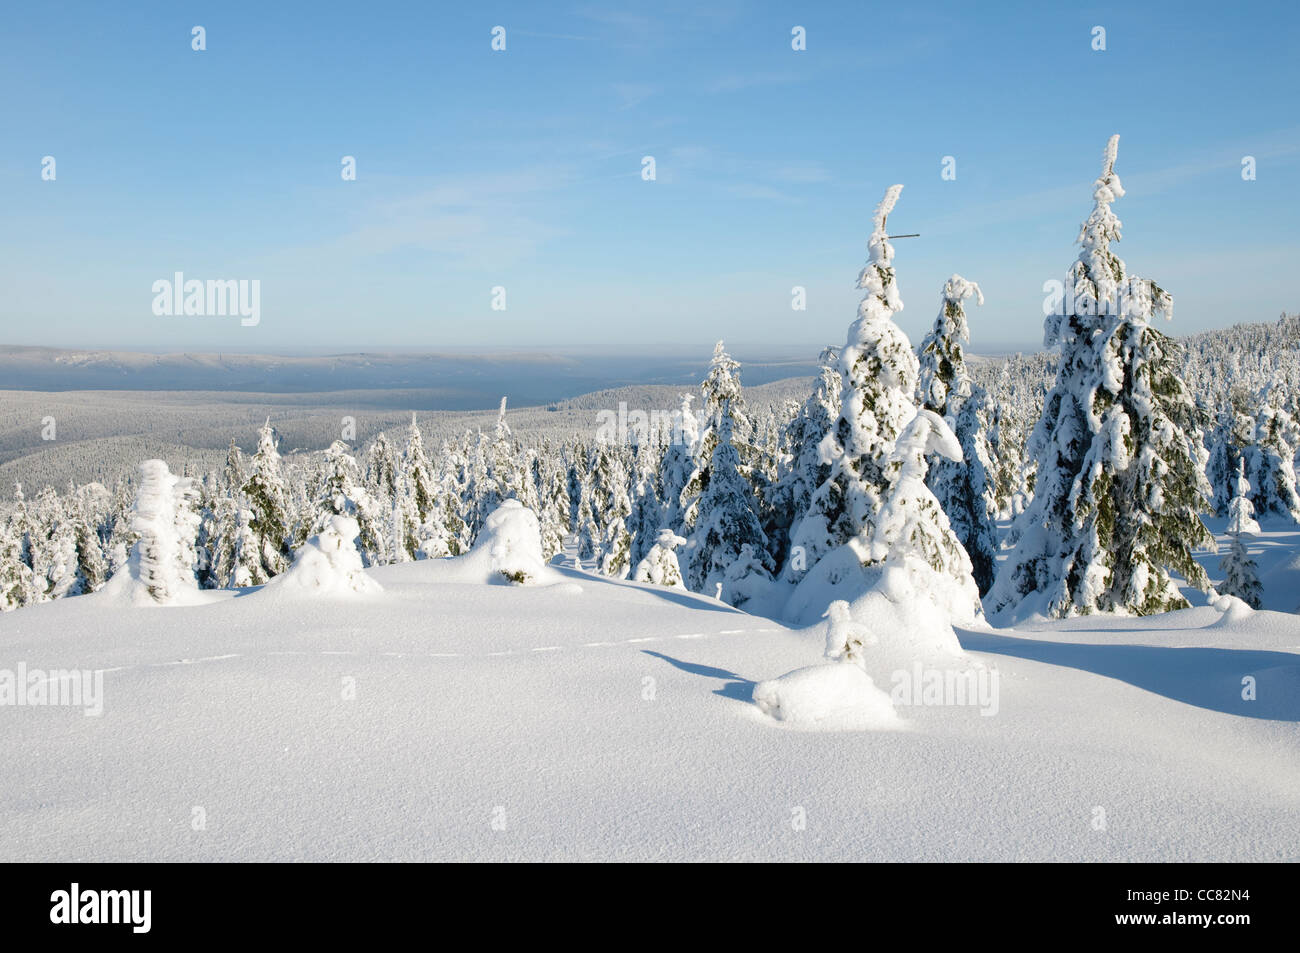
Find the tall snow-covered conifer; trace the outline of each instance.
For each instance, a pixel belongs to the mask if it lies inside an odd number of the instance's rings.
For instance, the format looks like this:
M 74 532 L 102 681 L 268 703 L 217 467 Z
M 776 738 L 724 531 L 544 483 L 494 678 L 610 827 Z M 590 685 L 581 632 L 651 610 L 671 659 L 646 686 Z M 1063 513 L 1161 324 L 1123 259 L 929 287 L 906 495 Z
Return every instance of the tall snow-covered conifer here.
M 1038 461 L 1034 499 L 1020 519 L 1018 544 L 1000 570 L 991 597 L 993 611 L 1014 610 L 1033 597 L 1032 608 L 1057 617 L 1105 611 L 1149 614 L 1187 606 L 1170 574 L 1177 573 L 1195 587 L 1209 587 L 1203 568 L 1191 557 L 1193 547 L 1214 545 L 1198 514 L 1206 508 L 1206 485 L 1193 404 L 1178 374 L 1177 345 L 1150 325 L 1153 316 L 1172 313 L 1171 297 L 1151 280 L 1130 276 L 1110 245 L 1121 238 L 1121 225 L 1110 204 L 1125 193 L 1114 170 L 1118 135 L 1107 145 L 1102 173 L 1094 185 L 1094 209 L 1078 235 L 1082 249 L 1069 274 L 1061 307 L 1045 321 L 1045 343 L 1062 350 L 1056 384 L 1048 396 L 1030 445 Z
M 248 526 L 257 542 L 257 554 L 261 564 L 260 573 L 255 574 L 266 580 L 284 571 L 289 565 L 291 532 L 288 493 L 274 432 L 268 419 L 259 432 L 258 448 L 249 465 L 249 475 L 242 488 L 246 507 L 253 514 Z
M 944 418 L 954 430 L 963 456 L 958 462 L 939 455 L 932 460 L 925 481 L 938 500 L 971 561 L 973 575 L 982 594 L 992 586 L 998 546 L 994 523 L 996 507 L 992 453 L 987 438 L 986 392 L 971 381 L 964 354 L 964 344 L 969 341 L 969 328 L 962 301 L 972 296 L 983 305 L 983 296 L 978 285 L 955 274 L 946 281 L 935 326 L 921 343 L 918 394 L 922 406 Z
M 839 347 L 826 347 L 820 354 L 820 371 L 811 393 L 786 426 L 783 437 L 786 454 L 778 467 L 778 475 L 765 500 L 764 524 L 773 556 L 788 577 L 794 578 L 807 568 L 805 553 L 791 553 L 791 534 L 808 510 L 812 496 L 830 475 L 830 462 L 823 458 L 823 442 L 833 429 L 839 413 L 841 397 L 841 377 L 838 367 Z
M 928 451 L 957 455 L 955 435 L 941 417 L 917 407 L 914 401 L 919 371 L 918 361 L 907 338 L 892 318 L 902 307 L 885 224 L 903 186 L 890 186 L 875 212 L 867 265 L 861 271 L 857 287 L 866 291 L 840 354 L 841 405 L 834 427 L 822 443 L 822 457 L 830 463 L 830 475 L 812 496 L 808 510 L 791 537 L 792 545 L 802 546 L 811 572 L 826 555 L 848 545 L 863 568 L 893 565 L 925 577 L 924 588 L 949 616 L 966 622 L 979 614 L 979 601 L 968 558 L 951 529 L 940 505 L 924 484 Z

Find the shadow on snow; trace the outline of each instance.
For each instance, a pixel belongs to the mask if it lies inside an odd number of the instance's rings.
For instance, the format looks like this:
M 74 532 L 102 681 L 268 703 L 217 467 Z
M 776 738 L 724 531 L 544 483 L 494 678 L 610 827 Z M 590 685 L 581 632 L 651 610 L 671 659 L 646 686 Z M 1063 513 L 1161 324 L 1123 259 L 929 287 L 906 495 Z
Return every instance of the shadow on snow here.
M 1207 647 L 1167 647 L 1124 644 L 1089 644 L 1047 641 L 982 632 L 958 631 L 963 648 L 1073 668 L 1122 681 L 1139 688 L 1196 707 L 1245 717 L 1283 721 L 1300 721 L 1300 656 L 1288 652 Z M 1254 680 L 1255 701 L 1243 699 L 1247 676 Z
M 653 650 L 642 650 L 645 654 L 661 659 L 678 669 L 693 675 L 722 680 L 729 680 L 727 684 L 714 691 L 713 694 L 747 703 L 752 701 L 752 694 L 755 683 L 736 674 L 720 668 L 683 661 Z

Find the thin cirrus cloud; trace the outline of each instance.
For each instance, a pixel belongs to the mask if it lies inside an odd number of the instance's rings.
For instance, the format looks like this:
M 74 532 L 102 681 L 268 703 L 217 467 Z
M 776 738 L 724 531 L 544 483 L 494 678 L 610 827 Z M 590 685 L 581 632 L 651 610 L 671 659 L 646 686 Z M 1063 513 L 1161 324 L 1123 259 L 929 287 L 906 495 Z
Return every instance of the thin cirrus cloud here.
M 613 87 L 615 93 L 620 101 L 617 110 L 624 110 L 634 107 L 659 94 L 663 90 L 660 86 L 652 84 L 622 83 L 616 83 Z
M 464 268 L 501 268 L 533 255 L 546 240 L 566 234 L 565 230 L 523 213 L 519 208 L 525 200 L 561 190 L 577 179 L 573 168 L 556 166 L 496 174 L 469 175 L 447 179 L 428 187 L 393 184 L 384 197 L 366 205 L 351 226 L 338 235 L 314 246 L 285 250 L 288 256 L 328 255 L 346 260 L 413 250 Z
M 670 149 L 667 154 L 668 182 L 699 180 L 704 181 L 722 180 L 733 186 L 750 190 L 745 197 L 791 199 L 796 198 L 778 187 L 823 184 L 833 180 L 825 165 L 815 160 L 793 159 L 761 159 L 699 145 L 684 145 Z M 664 180 L 664 167 L 660 168 L 660 178 Z
M 808 78 L 791 72 L 769 72 L 765 73 L 729 74 L 704 85 L 705 92 L 712 94 L 719 94 L 737 92 L 749 89 L 791 84 L 804 81 Z

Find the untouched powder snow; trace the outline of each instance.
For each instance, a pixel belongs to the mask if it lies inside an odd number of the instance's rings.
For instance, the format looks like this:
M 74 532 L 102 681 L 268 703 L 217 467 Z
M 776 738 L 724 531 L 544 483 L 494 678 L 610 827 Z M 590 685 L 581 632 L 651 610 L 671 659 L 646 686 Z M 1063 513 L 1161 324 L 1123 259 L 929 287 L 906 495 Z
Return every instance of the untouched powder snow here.
M 17 668 L 103 670 L 103 714 L 49 705 L 0 705 L 0 745 L 9 766 L 0 782 L 0 860 L 732 859 L 813 860 L 1297 860 L 1300 852 L 1300 619 L 1266 610 L 1232 618 L 1207 606 L 1149 619 L 1090 618 L 1032 624 L 1019 630 L 957 629 L 969 671 L 995 677 L 996 697 L 945 698 L 941 655 L 894 671 L 870 670 L 873 691 L 890 695 L 907 730 L 802 731 L 759 710 L 772 695 L 759 684 L 779 673 L 824 668 L 827 621 L 795 631 L 694 594 L 545 566 L 547 586 L 487 585 L 491 561 L 467 573 L 468 558 L 413 562 L 365 571 L 384 588 L 375 598 L 277 601 L 256 590 L 216 594 L 210 605 L 134 609 L 93 594 L 0 615 L 0 697 Z M 839 662 L 839 674 L 789 677 L 780 688 L 780 709 L 806 716 L 804 688 L 809 680 L 843 680 L 835 689 L 858 699 L 865 683 Z M 1247 677 L 1257 697 L 1242 698 Z

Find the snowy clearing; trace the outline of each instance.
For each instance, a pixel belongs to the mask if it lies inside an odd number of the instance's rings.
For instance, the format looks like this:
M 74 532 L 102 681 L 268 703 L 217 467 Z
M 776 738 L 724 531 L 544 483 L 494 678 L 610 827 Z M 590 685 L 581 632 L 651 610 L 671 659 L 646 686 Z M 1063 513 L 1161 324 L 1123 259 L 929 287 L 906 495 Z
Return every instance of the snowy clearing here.
M 0 616 L 0 668 L 104 669 L 104 712 L 95 718 L 69 707 L 9 707 L 0 712 L 0 742 L 11 766 L 0 792 L 0 858 L 60 860 L 770 859 L 777 860 L 1300 860 L 1300 618 L 1262 611 L 1223 627 L 1221 613 L 1206 606 L 1150 619 L 1076 619 L 1007 630 L 958 631 L 969 657 L 999 673 L 1000 699 L 995 716 L 969 705 L 900 707 L 906 731 L 787 731 L 752 704 L 754 684 L 821 660 L 825 626 L 794 631 L 694 594 L 551 567 L 556 583 L 525 587 L 484 584 L 453 561 L 430 560 L 366 571 L 384 588 L 376 598 L 284 602 L 257 590 L 225 594 L 209 605 L 132 610 L 93 594 Z M 1258 678 L 1259 701 L 1240 700 L 1245 675 Z

